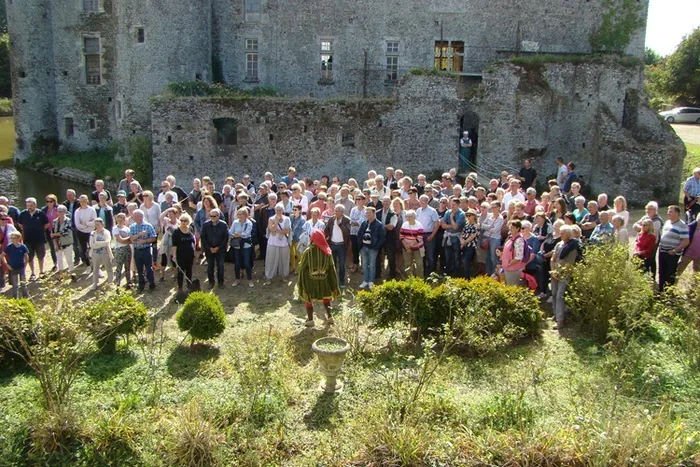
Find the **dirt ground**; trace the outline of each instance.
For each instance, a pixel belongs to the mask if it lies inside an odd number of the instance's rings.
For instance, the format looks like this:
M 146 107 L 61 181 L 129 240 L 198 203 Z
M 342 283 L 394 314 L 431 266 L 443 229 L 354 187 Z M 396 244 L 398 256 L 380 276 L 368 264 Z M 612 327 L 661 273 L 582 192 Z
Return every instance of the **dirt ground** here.
M 696 144 L 700 145 L 700 125 L 696 124 L 673 124 L 672 126 L 678 135 L 685 143 Z

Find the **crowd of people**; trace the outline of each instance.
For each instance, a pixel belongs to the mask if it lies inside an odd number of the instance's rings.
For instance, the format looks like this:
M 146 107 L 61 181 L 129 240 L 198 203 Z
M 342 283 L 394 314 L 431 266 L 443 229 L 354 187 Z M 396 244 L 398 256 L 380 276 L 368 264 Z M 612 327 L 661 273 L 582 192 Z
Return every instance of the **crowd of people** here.
M 255 259 L 263 260 L 264 285 L 298 271 L 303 250 L 316 243 L 320 251 L 328 250 L 342 291 L 353 274 L 362 273 L 359 289 L 372 288 L 377 281 L 413 276 L 426 277 L 433 273 L 469 278 L 483 273 L 510 284 L 527 286 L 552 303 L 558 327 L 564 324 L 567 275 L 553 273 L 580 260 L 587 245 L 606 242 L 633 243 L 632 254 L 640 258 L 645 270 L 657 278 L 660 291 L 690 264 L 700 272 L 700 236 L 696 219 L 700 205 L 700 168 L 696 168 L 684 186 L 686 206 L 669 205 L 665 222 L 655 201 L 646 204 L 646 215 L 632 224 L 624 195 L 610 198 L 603 192 L 593 199 L 584 198 L 575 165 L 558 158 L 555 178 L 542 181 L 528 159 L 517 173 L 502 172 L 500 177 L 482 185 L 476 172 L 463 177 L 454 169 L 431 181 L 422 173 L 413 178 L 388 166 L 382 175 L 370 170 L 365 181 L 325 176 L 315 180 L 299 177 L 293 166 L 277 181 L 269 171 L 258 185 L 247 174 L 239 181 L 227 176 L 219 191 L 211 177 L 195 178 L 189 191 L 180 187 L 172 175 L 163 180 L 157 193 L 143 188 L 129 169 L 113 194 L 97 179 L 94 192 L 81 194 L 69 189 L 61 203 L 55 194 L 48 194 L 41 209 L 35 197 L 26 199 L 23 211 L 0 195 L 0 244 L 3 252 L 0 291 L 9 277 L 13 296 L 26 295 L 26 267 L 30 270 L 29 282 L 47 274 L 44 265 L 47 246 L 54 264 L 51 271 L 76 279 L 77 266 L 84 265 L 95 290 L 103 277 L 119 286 L 155 289 L 157 281 L 164 282 L 167 276 L 175 276 L 179 292 L 191 285 L 195 262 L 205 263 L 209 287 L 225 288 L 226 262 L 233 263 L 234 287 L 244 284 L 253 287 Z M 321 231 L 327 244 L 318 244 Z

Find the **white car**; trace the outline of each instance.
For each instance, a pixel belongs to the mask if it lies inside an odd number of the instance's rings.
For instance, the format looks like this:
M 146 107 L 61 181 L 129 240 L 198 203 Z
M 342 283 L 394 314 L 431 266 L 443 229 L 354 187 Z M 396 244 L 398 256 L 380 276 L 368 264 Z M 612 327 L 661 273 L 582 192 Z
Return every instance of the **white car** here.
M 660 112 L 659 115 L 665 119 L 669 123 L 696 123 L 700 124 L 700 108 L 686 107 L 679 107 L 669 111 Z

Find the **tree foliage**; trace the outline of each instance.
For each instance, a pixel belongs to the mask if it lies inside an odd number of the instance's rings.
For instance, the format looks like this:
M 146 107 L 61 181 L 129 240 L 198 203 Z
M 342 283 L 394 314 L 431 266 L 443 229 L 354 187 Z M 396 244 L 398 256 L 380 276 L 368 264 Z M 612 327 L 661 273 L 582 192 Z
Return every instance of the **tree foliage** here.
M 644 64 L 648 66 L 654 66 L 658 65 L 663 61 L 663 57 L 651 48 L 647 47 L 646 46 L 644 54 Z
M 664 91 L 669 95 L 676 98 L 681 103 L 691 105 L 700 105 L 700 26 L 689 35 L 685 37 L 675 52 L 667 58 L 664 66 L 663 87 Z

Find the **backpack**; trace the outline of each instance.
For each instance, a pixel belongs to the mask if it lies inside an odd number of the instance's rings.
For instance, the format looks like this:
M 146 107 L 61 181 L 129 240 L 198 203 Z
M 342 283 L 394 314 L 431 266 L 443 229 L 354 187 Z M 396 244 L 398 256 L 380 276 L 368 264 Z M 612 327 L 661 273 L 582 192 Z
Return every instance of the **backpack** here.
M 528 243 L 522 235 L 519 235 L 513 239 L 513 245 L 517 239 L 517 238 L 521 238 L 524 242 L 523 257 L 522 261 L 524 264 L 528 264 L 531 260 L 533 256 L 533 251 L 529 244 Z

